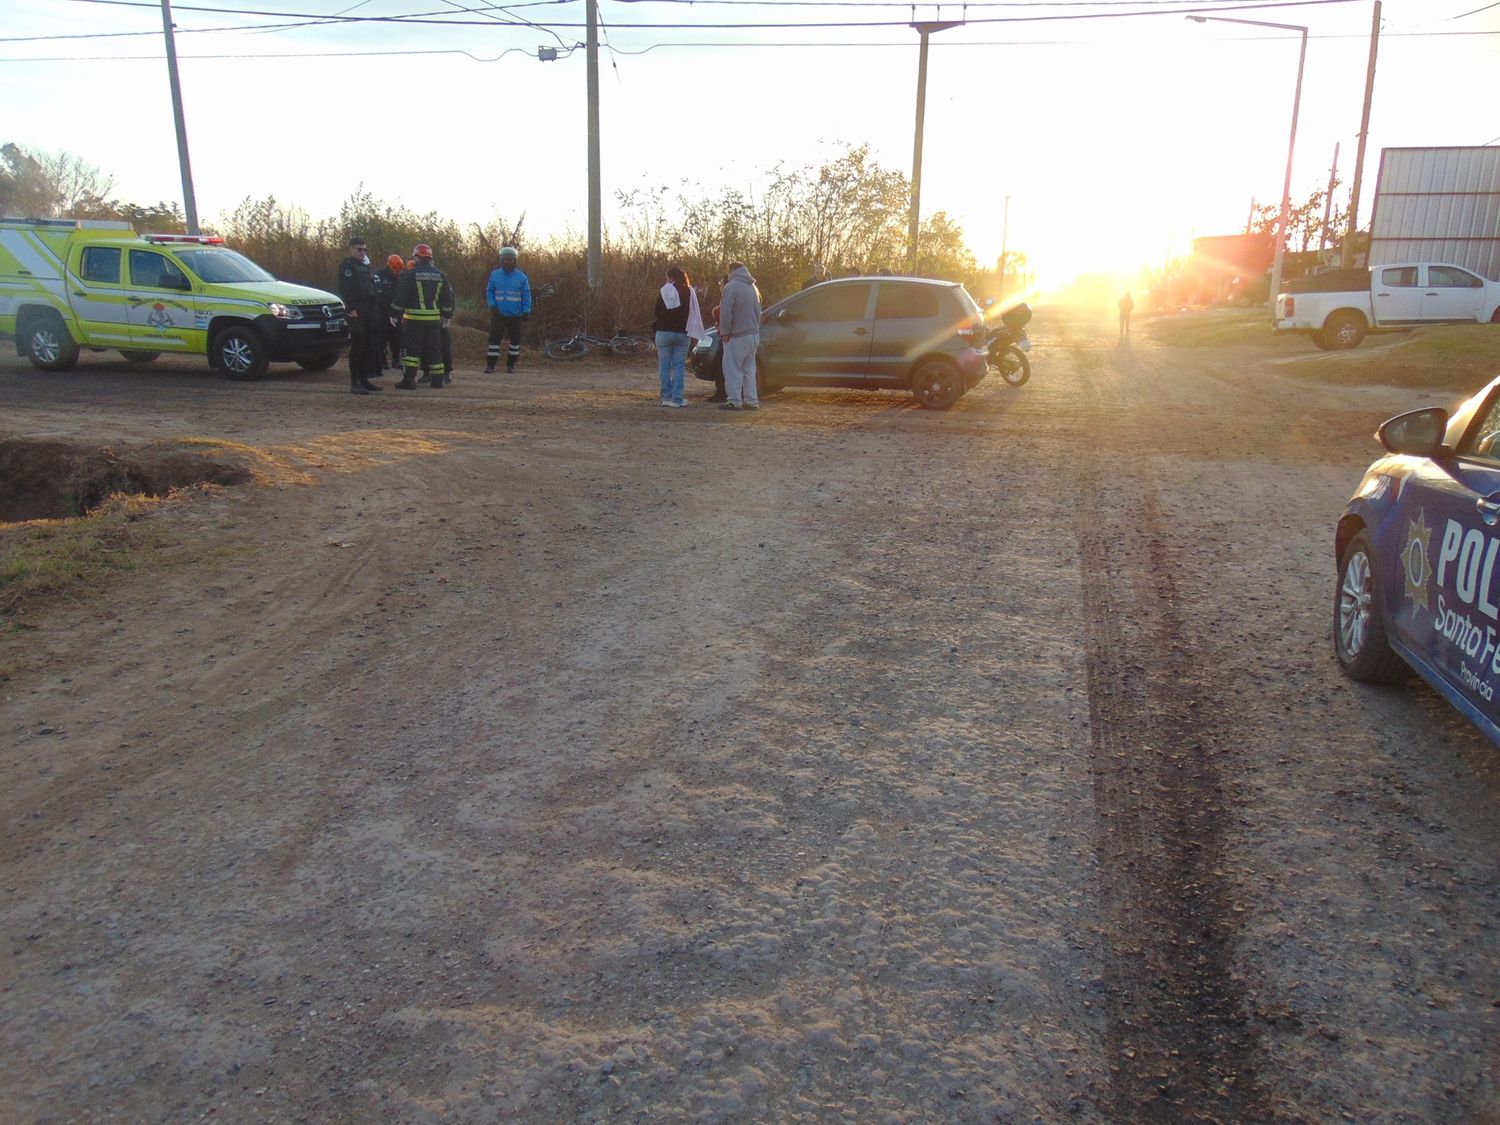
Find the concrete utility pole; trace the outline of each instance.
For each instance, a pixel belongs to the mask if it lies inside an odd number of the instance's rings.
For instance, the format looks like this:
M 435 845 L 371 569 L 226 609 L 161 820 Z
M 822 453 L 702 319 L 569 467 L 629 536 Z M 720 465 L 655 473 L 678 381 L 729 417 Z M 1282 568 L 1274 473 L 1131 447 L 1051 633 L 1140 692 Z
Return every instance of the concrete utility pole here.
M 1002 301 L 1006 294 L 1007 288 L 1006 284 L 1008 261 L 1008 215 L 1011 196 L 1007 194 L 1004 198 L 1004 204 L 1002 230 L 1002 246 L 1000 260 L 1000 291 L 999 295 Z
M 1375 0 L 1361 122 L 1352 184 L 1347 227 L 1342 249 L 1341 264 L 1343 268 L 1352 268 L 1354 250 L 1353 246 L 1358 224 L 1358 210 L 1375 76 L 1381 15 L 1381 0 Z
M 915 276 L 918 252 L 920 213 L 920 195 L 928 51 L 930 34 L 958 26 L 960 22 L 920 22 L 909 25 L 919 32 L 920 40 L 918 85 L 916 107 L 915 131 L 908 246 L 908 273 Z
M 598 60 L 598 13 L 597 0 L 587 0 L 586 8 L 587 16 L 586 48 L 587 78 L 588 241 L 587 252 L 587 284 L 590 289 L 597 289 L 601 283 L 600 272 L 602 235 L 600 161 L 599 79 Z
M 1335 188 L 1340 146 L 1336 141 L 1328 187 L 1325 197 L 1325 213 L 1320 234 L 1319 250 L 1320 255 L 1326 246 L 1331 215 L 1331 208 L 1333 192 Z
M 184 212 L 188 234 L 200 234 L 190 163 L 183 105 L 179 80 L 172 19 L 169 0 L 161 0 L 166 52 L 184 199 Z

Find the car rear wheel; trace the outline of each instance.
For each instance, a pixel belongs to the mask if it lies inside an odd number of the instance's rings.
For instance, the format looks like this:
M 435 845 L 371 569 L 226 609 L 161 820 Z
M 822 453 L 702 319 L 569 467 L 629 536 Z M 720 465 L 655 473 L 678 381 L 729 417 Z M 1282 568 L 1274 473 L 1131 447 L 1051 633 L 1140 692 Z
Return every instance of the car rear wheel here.
M 962 396 L 964 389 L 962 378 L 956 367 L 941 360 L 924 360 L 913 373 L 911 381 L 911 390 L 918 403 L 925 409 L 944 410 L 950 408 Z
M 1368 330 L 1365 320 L 1357 313 L 1345 311 L 1333 314 L 1326 323 L 1322 331 L 1323 341 L 1330 350 L 1350 349 L 1355 347 L 1363 340 Z
M 22 337 L 26 353 L 34 366 L 42 370 L 53 371 L 68 370 L 75 366 L 79 355 L 79 347 L 72 339 L 62 320 L 55 312 L 47 311 L 28 319 Z
M 268 361 L 265 349 L 255 331 L 247 327 L 231 327 L 220 333 L 214 340 L 212 355 L 214 362 L 231 380 L 242 381 L 256 380 L 263 376 L 267 368 Z
M 1384 619 L 1380 611 L 1368 534 L 1361 530 L 1346 547 L 1340 563 L 1334 610 L 1334 647 L 1342 670 L 1352 679 L 1362 682 L 1391 682 L 1402 678 L 1406 671 L 1405 664 L 1389 645 Z

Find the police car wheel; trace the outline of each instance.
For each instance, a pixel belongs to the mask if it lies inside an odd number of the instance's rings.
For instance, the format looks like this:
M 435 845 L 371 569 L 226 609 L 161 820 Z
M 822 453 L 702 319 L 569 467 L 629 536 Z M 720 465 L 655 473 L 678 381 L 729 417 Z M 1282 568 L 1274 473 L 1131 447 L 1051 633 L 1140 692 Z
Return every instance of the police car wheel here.
M 214 338 L 213 353 L 215 363 L 231 380 L 246 381 L 259 379 L 266 371 L 268 361 L 264 347 L 254 330 L 236 327 L 227 329 Z
M 58 314 L 49 311 L 29 320 L 23 335 L 26 353 L 34 366 L 42 370 L 55 371 L 68 370 L 75 366 L 79 355 L 79 347 L 72 339 Z
M 1335 597 L 1333 631 L 1336 656 L 1344 673 L 1358 682 L 1392 682 L 1404 677 L 1407 667 L 1389 644 L 1379 601 L 1367 532 L 1361 531 L 1349 543 L 1340 562 Z

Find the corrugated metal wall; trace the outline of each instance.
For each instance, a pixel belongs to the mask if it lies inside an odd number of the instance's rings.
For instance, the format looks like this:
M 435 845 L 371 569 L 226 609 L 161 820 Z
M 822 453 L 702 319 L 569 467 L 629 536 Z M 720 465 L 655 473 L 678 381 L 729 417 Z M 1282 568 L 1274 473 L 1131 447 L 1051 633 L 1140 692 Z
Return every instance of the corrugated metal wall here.
M 1370 265 L 1402 262 L 1441 261 L 1464 266 L 1493 280 L 1500 280 L 1500 146 L 1437 148 L 1387 148 L 1382 150 L 1371 225 Z

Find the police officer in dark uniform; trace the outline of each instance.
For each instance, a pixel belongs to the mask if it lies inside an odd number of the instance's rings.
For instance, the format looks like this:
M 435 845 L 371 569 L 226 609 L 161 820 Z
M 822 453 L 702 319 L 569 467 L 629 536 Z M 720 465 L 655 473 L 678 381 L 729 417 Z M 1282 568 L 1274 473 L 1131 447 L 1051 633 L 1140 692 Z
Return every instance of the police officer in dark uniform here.
M 376 349 L 381 346 L 380 304 L 377 296 L 365 242 L 361 236 L 353 236 L 350 245 L 350 254 L 339 264 L 338 291 L 345 306 L 349 321 L 351 338 L 349 360 L 351 393 L 365 395 L 381 389 L 369 380 L 371 375 L 380 372 Z
M 445 274 L 433 264 L 431 246 L 422 242 L 413 251 L 414 264 L 401 274 L 396 296 L 391 305 L 392 321 L 399 318 L 402 328 L 402 355 L 403 377 L 397 388 L 411 390 L 417 389 L 417 370 L 425 366 L 431 374 L 430 385 L 439 389 L 447 382 L 447 368 L 442 351 L 442 334 L 455 312 L 455 293 Z

